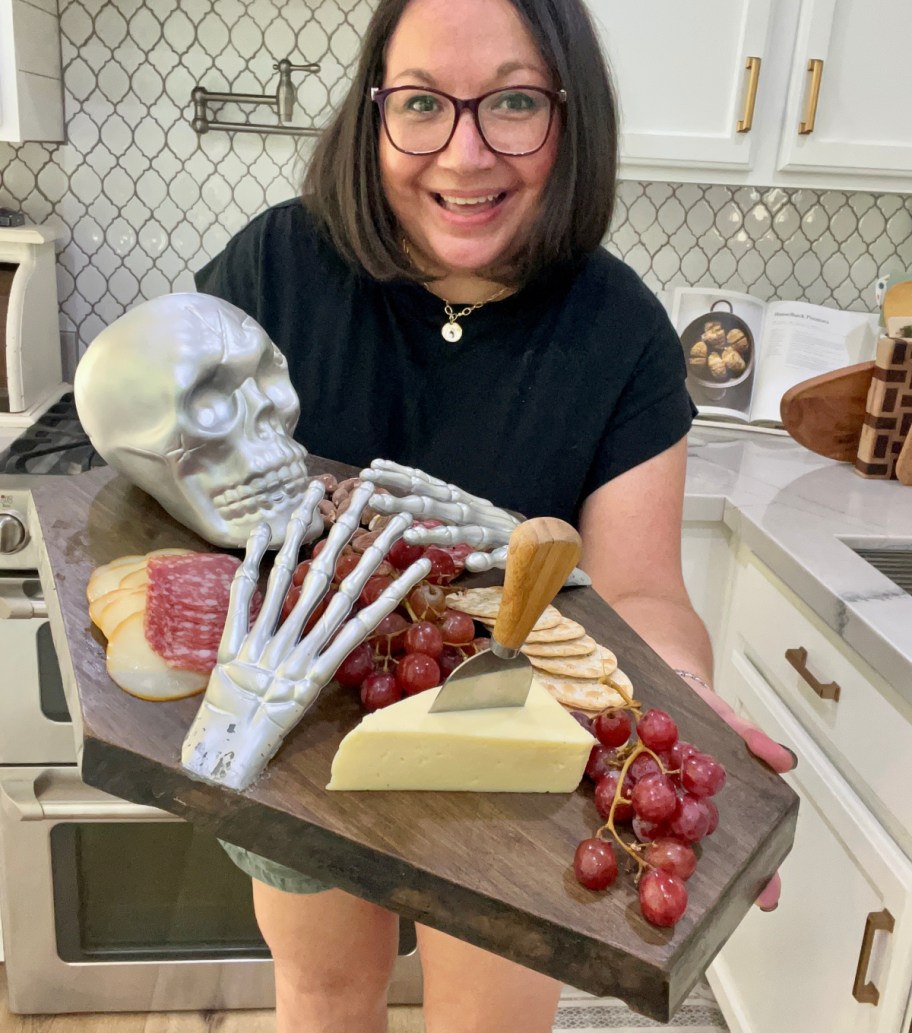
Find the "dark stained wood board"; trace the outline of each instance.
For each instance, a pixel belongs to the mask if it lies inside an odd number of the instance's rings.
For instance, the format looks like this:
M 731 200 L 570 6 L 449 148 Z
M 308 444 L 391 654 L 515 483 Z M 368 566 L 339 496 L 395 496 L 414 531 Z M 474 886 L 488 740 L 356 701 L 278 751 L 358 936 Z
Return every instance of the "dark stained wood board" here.
M 170 546 L 212 549 L 166 514 L 154 500 L 108 469 L 48 481 L 34 491 L 33 504 L 43 543 L 39 562 L 56 646 L 81 749 L 84 781 L 129 801 L 159 807 L 284 864 L 328 880 L 360 896 L 593 993 L 617 996 L 645 1015 L 667 1022 L 791 848 L 799 800 L 785 782 L 749 754 L 742 742 L 591 589 L 566 589 L 558 596 L 557 607 L 615 652 L 644 704 L 666 707 L 678 721 L 682 737 L 717 756 L 728 769 L 728 783 L 716 800 L 722 817 L 716 833 L 702 844 L 699 868 L 689 883 L 688 913 L 672 931 L 652 927 L 641 917 L 632 878 L 623 875 L 607 893 L 595 894 L 577 885 L 570 869 L 575 845 L 600 825 L 589 784 L 570 795 L 391 792 L 325 792 L 336 745 L 361 716 L 355 695 L 332 684 L 291 734 L 260 780 L 243 795 L 193 779 L 180 766 L 180 746 L 202 697 L 166 703 L 145 702 L 120 690 L 105 674 L 105 640 L 88 618 L 85 588 L 92 569 L 118 556 Z M 311 456 L 311 473 L 351 474 L 350 469 Z

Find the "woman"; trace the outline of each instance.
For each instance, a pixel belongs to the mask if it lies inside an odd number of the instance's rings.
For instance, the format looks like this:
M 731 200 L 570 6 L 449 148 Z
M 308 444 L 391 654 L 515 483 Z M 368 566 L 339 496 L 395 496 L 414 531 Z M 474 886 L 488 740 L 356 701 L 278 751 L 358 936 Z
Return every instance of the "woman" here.
M 364 467 L 377 455 L 413 465 L 528 516 L 550 514 L 577 522 L 584 542 L 583 562 L 597 590 L 692 686 L 722 707 L 709 691 L 713 659 L 706 630 L 692 608 L 681 577 L 680 544 L 687 433 L 693 416 L 679 341 L 659 304 L 631 270 L 599 248 L 614 201 L 617 142 L 614 100 L 604 63 L 582 0 L 382 0 L 365 36 L 362 58 L 346 101 L 316 150 L 300 200 L 281 205 L 255 219 L 198 277 L 198 288 L 224 297 L 254 315 L 286 355 L 304 413 L 297 434 L 312 452 Z M 278 1032 L 385 1030 L 386 989 L 397 946 L 397 919 L 390 912 L 230 847 L 237 862 L 253 876 L 257 917 L 276 964 Z M 558 982 L 419 925 L 428 1033 L 544 1033 L 551 1028 L 560 990 Z M 792 759 L 755 730 L 748 730 L 754 750 L 782 770 Z

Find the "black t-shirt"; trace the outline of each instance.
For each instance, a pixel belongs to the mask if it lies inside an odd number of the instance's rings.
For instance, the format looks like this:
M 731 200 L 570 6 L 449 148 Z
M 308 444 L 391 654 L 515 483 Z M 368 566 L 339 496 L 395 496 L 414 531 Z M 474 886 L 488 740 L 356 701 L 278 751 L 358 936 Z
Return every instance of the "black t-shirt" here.
M 657 299 L 625 263 L 599 248 L 575 270 L 561 270 L 462 318 L 463 338 L 454 345 L 441 338 L 445 303 L 420 285 L 403 282 L 381 284 L 340 259 L 300 200 L 292 200 L 261 213 L 195 276 L 198 289 L 231 302 L 256 319 L 288 359 L 291 379 L 302 404 L 296 436 L 311 453 L 362 467 L 378 456 L 416 467 L 527 516 L 551 515 L 575 522 L 584 498 L 607 481 L 670 447 L 688 432 L 694 411 L 685 387 L 686 372 L 680 342 Z

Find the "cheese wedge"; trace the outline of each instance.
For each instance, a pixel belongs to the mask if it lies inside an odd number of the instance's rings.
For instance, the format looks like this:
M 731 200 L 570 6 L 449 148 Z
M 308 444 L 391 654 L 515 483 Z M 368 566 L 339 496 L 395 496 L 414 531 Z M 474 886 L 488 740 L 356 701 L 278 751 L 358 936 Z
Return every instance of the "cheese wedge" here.
M 443 791 L 568 793 L 577 789 L 595 740 L 542 686 L 533 682 L 524 707 L 440 713 L 428 713 L 438 690 L 427 690 L 367 715 L 341 742 L 332 763 L 329 790 L 432 790 Z

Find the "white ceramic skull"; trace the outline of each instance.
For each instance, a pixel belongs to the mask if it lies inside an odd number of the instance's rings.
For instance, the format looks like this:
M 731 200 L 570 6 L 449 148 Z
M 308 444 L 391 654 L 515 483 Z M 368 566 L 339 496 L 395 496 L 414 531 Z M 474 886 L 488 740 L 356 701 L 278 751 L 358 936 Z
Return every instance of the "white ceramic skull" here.
M 292 438 L 301 407 L 289 378 L 286 360 L 257 322 L 235 306 L 207 294 L 177 293 L 146 301 L 124 314 L 96 337 L 77 367 L 74 384 L 78 416 L 93 445 L 106 462 L 156 499 L 171 515 L 216 546 L 242 547 L 256 523 L 267 522 L 276 547 L 307 482 L 306 450 Z

